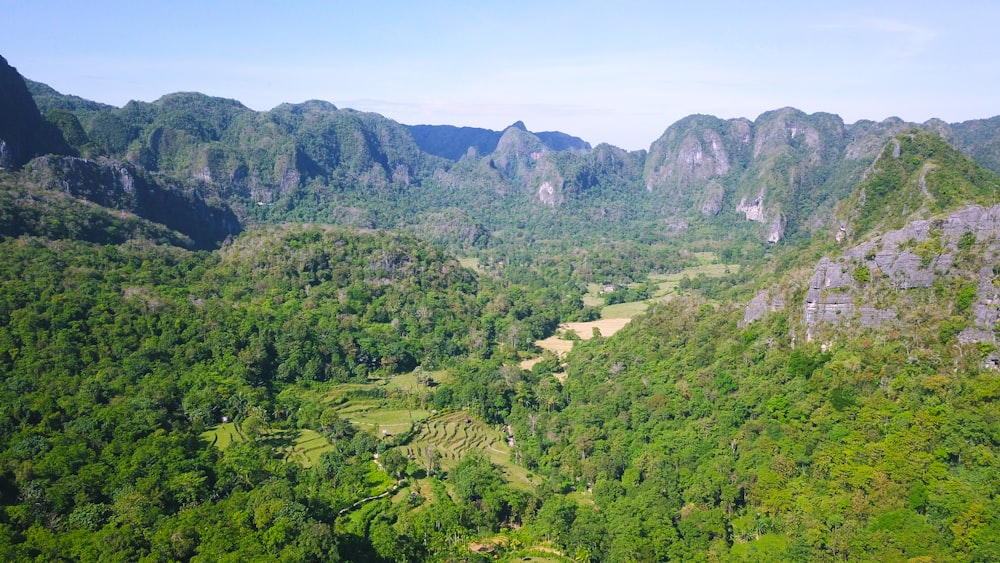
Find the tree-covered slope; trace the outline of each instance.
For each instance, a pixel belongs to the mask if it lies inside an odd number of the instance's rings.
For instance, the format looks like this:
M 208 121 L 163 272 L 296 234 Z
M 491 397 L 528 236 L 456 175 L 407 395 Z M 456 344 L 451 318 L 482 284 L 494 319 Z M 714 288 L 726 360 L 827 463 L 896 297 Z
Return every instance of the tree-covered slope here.
M 472 148 L 477 155 L 488 155 L 495 150 L 504 132 L 472 127 L 459 127 L 447 125 L 406 125 L 408 129 L 423 152 L 455 161 L 462 159 Z M 590 144 L 577 137 L 561 132 L 534 132 L 544 145 L 554 151 L 566 150 L 585 151 L 591 149 Z M 519 122 L 513 126 L 525 127 L 523 123 Z
M 756 560 L 994 560 L 1000 553 L 1000 505 L 997 501 L 1000 437 L 997 433 L 996 286 L 1000 210 L 971 205 L 991 192 L 997 179 L 927 133 L 898 135 L 868 172 L 868 180 L 886 187 L 879 199 L 870 200 L 882 222 L 854 231 L 865 237 L 841 248 L 823 241 L 754 266 L 747 277 L 765 289 L 754 299 L 749 287 L 695 294 L 652 309 L 613 337 L 578 343 L 568 357 L 562 400 L 511 407 L 512 424 L 525 463 L 591 498 L 597 510 L 553 495 L 540 507 L 535 524 L 567 552 L 582 549 L 603 559 Z M 891 215 L 897 198 L 915 197 L 916 190 L 928 219 Z M 940 178 L 916 177 L 930 167 Z M 813 268 L 807 256 L 824 256 Z
M 1000 195 L 1000 177 L 982 167 L 947 144 L 938 136 L 922 131 L 914 131 L 894 137 L 882 151 L 864 179 L 845 202 L 840 213 L 852 237 L 860 238 L 880 229 L 899 227 L 903 222 L 917 218 L 926 218 L 963 205 L 974 203 L 985 205 L 996 204 Z
M 475 347 L 468 339 L 480 313 L 476 280 L 452 259 L 413 239 L 387 234 L 290 227 L 244 235 L 218 253 L 197 253 L 146 244 L 102 245 L 21 237 L 0 241 L 0 410 L 4 413 L 0 435 L 0 556 L 5 560 L 90 560 L 106 558 L 187 560 L 194 556 L 214 560 L 238 554 L 312 560 L 337 560 L 335 514 L 365 495 L 375 441 L 351 442 L 352 431 L 335 438 L 335 465 L 303 469 L 270 456 L 264 440 L 233 446 L 221 454 L 198 435 L 225 415 L 249 432 L 251 417 L 265 427 L 323 429 L 300 408 L 284 404 L 278 394 L 286 385 L 361 379 L 373 372 L 388 374 L 422 363 L 429 366 L 451 363 Z

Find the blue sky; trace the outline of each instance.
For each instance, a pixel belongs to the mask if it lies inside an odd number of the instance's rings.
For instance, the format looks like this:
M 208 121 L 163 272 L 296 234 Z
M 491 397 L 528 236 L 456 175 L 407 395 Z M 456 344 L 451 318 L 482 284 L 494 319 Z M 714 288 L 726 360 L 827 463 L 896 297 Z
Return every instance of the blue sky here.
M 755 119 L 762 112 L 787 106 L 839 114 L 848 122 L 897 116 L 916 123 L 935 117 L 954 122 L 1000 115 L 999 1 L 919 1 L 761 2 L 719 0 L 715 2 L 590 1 L 562 2 L 360 2 L 284 1 L 59 2 L 46 0 L 0 0 L 0 53 L 24 75 L 66 93 L 119 106 L 132 99 L 152 101 L 169 92 L 194 91 L 235 99 L 258 111 L 314 98 L 381 114 L 406 124 L 447 124 L 501 129 L 520 119 L 533 131 L 557 130 L 632 150 L 648 147 L 670 124 L 691 113 Z

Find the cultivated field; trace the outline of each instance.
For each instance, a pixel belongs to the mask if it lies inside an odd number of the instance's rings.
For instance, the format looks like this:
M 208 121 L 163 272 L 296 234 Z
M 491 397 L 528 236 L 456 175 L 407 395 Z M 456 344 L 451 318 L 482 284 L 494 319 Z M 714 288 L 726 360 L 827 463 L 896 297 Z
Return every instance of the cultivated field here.
M 408 444 L 400 447 L 401 452 L 418 466 L 426 468 L 429 460 L 428 454 L 437 456 L 436 464 L 446 470 L 453 468 L 469 451 L 480 450 L 495 464 L 501 467 L 506 480 L 512 484 L 524 488 L 531 488 L 532 484 L 525 469 L 512 463 L 506 434 L 501 430 L 490 426 L 472 417 L 466 411 L 455 411 L 431 417 L 421 424 L 421 429 Z
M 322 453 L 332 449 L 331 444 L 321 435 L 309 429 L 300 430 L 265 430 L 259 437 L 260 441 L 271 446 L 274 451 L 286 461 L 296 463 L 307 468 L 316 464 Z M 223 423 L 203 433 L 202 438 L 211 445 L 225 451 L 232 443 L 247 441 L 247 437 L 237 423 Z
M 551 351 L 559 356 L 565 355 L 572 347 L 574 341 L 565 338 L 566 333 L 572 329 L 581 340 L 588 340 L 593 337 L 595 328 L 599 329 L 601 337 L 609 337 L 623 328 L 632 318 L 605 318 L 597 321 L 583 322 L 570 322 L 561 324 L 556 335 L 535 342 L 535 344 L 545 350 Z
M 554 336 L 534 342 L 537 346 L 560 357 L 564 357 L 572 348 L 574 341 L 566 338 L 565 334 L 570 329 L 582 340 L 592 339 L 594 328 L 598 328 L 602 337 L 609 337 L 619 331 L 633 318 L 645 312 L 651 304 L 668 301 L 678 294 L 679 283 L 686 277 L 695 278 L 702 276 L 710 278 L 720 277 L 738 271 L 738 266 L 714 263 L 716 256 L 708 252 L 696 255 L 700 264 L 673 274 L 650 274 L 646 279 L 657 284 L 649 299 L 606 306 L 601 309 L 602 319 L 598 321 L 562 323 Z M 583 298 L 584 305 L 597 307 L 604 303 L 603 292 L 603 285 L 591 282 L 588 286 L 588 292 Z M 519 363 L 522 369 L 530 370 L 542 358 L 530 358 Z

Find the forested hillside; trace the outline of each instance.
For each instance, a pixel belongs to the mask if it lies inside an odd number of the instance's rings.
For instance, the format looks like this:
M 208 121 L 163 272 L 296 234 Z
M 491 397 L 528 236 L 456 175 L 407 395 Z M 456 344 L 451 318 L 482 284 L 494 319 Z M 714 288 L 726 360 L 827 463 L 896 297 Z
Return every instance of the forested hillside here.
M 115 109 L 26 82 L 4 60 L 0 75 L 0 347 L 0 559 L 7 561 L 855 561 L 1000 561 L 1000 354 L 997 350 L 1000 241 L 1000 180 L 995 170 L 996 120 L 915 125 L 892 119 L 846 124 L 836 115 L 783 108 L 751 120 L 692 116 L 670 126 L 647 152 L 586 145 L 566 133 L 534 134 L 518 123 L 501 132 L 406 127 L 381 116 L 312 101 L 256 112 L 235 101 L 184 92 Z

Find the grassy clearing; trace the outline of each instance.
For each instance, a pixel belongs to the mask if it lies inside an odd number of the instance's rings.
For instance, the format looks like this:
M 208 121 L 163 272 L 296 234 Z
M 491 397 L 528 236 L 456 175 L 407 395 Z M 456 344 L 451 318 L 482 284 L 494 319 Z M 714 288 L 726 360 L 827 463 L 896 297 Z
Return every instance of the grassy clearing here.
M 479 271 L 479 263 L 478 258 L 472 257 L 467 257 L 465 258 L 457 258 L 460 265 L 468 269 L 475 271 Z
M 583 296 L 583 302 L 584 306 L 599 307 L 604 305 L 604 300 L 600 293 L 603 291 L 603 285 L 595 283 L 589 283 L 587 287 L 588 289 L 587 293 Z
M 219 425 L 212 429 L 202 433 L 201 438 L 223 451 L 229 447 L 234 442 L 241 442 L 247 439 L 240 431 L 235 423 L 225 423 Z
M 714 264 L 718 262 L 718 257 L 716 253 L 709 251 L 704 252 L 698 252 L 692 253 L 700 265 Z
M 418 382 L 418 372 L 415 371 L 404 374 L 396 375 L 384 381 L 384 385 L 387 390 L 397 390 L 408 393 L 415 393 L 428 389 L 427 385 Z M 452 378 L 450 372 L 446 370 L 432 371 L 428 371 L 424 370 L 420 376 L 428 378 L 433 382 L 432 385 L 444 384 L 450 382 Z
M 648 301 L 633 302 L 623 303 L 607 306 L 602 309 L 602 318 L 606 319 L 619 318 L 625 318 L 630 319 L 643 313 L 649 306 Z
M 536 341 L 535 344 L 544 350 L 551 351 L 560 357 L 564 356 L 572 349 L 573 341 L 563 339 L 561 335 L 557 334 L 558 335 L 551 336 L 545 339 Z M 540 357 L 534 360 L 541 361 Z M 522 362 L 522 369 L 525 364 L 526 363 Z
M 348 418 L 353 423 L 372 433 L 379 433 L 384 429 L 391 434 L 402 433 L 409 429 L 412 424 L 424 420 L 430 415 L 430 411 L 422 410 L 392 409 L 373 408 L 369 410 L 352 412 L 350 416 L 340 415 L 344 418 Z

